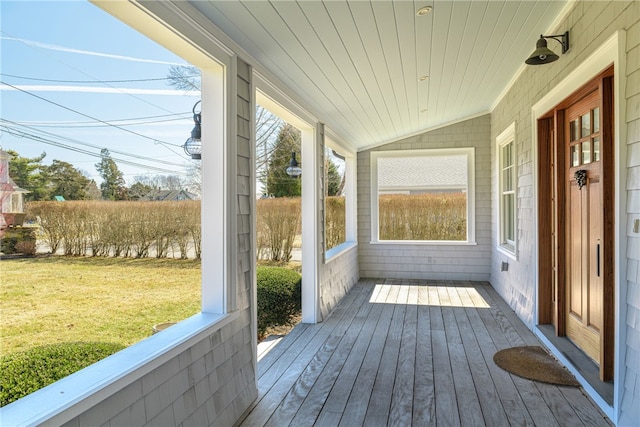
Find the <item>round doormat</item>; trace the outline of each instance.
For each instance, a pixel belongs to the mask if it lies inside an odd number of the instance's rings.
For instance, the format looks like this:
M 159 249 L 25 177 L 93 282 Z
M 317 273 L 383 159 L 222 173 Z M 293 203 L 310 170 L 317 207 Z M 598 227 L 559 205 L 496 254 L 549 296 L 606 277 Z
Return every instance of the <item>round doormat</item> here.
M 494 354 L 493 359 L 496 364 L 503 369 L 518 376 L 528 379 L 557 385 L 576 386 L 580 386 L 571 373 L 568 371 L 541 347 L 537 346 L 525 346 L 521 347 L 515 347 L 502 350 Z

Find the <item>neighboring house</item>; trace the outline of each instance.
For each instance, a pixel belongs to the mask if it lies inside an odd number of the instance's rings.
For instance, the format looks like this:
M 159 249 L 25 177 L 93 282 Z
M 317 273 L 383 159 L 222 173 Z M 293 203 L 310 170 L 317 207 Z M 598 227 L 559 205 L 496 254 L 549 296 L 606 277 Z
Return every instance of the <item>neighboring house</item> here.
M 360 277 L 488 281 L 523 321 L 577 377 L 585 391 L 618 426 L 637 425 L 640 415 L 640 1 L 513 1 L 433 2 L 433 10 L 415 11 L 423 2 L 358 2 L 330 1 L 280 2 L 120 1 L 94 0 L 95 4 L 203 70 L 202 149 L 202 313 L 0 410 L 3 424 L 129 425 L 160 424 L 233 426 L 257 397 L 256 340 L 254 114 L 256 102 L 279 115 L 302 131 L 303 322 L 321 322 Z M 380 242 L 375 228 L 378 160 L 400 150 L 425 159 L 444 153 L 465 157 L 469 212 L 466 242 Z M 347 242 L 324 252 L 322 183 L 325 145 L 346 157 Z M 570 31 L 570 49 L 547 65 L 523 65 L 541 34 L 560 34 Z M 566 335 L 580 347 L 580 359 L 568 359 L 561 350 Z M 560 43 L 549 39 L 549 47 L 559 53 Z
M 467 183 L 467 168 L 466 159 L 462 156 L 443 155 L 424 158 L 418 158 L 406 156 L 398 157 L 386 157 L 378 160 L 377 170 L 378 188 L 378 194 L 411 194 L 466 191 Z
M 197 200 L 199 199 L 197 195 L 183 190 L 153 190 L 141 198 L 140 197 L 140 201 L 174 201 L 193 200 Z
M 16 217 L 24 219 L 24 212 L 23 195 L 30 192 L 17 186 L 9 175 L 9 156 L 7 152 L 0 150 L 0 206 L 2 215 L 0 217 L 0 227 L 4 228 L 9 225 L 16 223 Z M 19 220 L 18 226 L 22 224 L 22 220 Z

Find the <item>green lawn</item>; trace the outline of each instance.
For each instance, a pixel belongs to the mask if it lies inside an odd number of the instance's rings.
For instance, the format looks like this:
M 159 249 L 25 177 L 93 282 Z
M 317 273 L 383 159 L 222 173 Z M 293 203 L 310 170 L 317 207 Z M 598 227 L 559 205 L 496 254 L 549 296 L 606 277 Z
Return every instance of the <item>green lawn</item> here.
M 182 320 L 200 311 L 200 262 L 195 260 L 157 259 L 88 258 L 51 257 L 0 260 L 0 356 L 46 344 L 71 341 L 96 341 L 117 343 L 128 346 L 150 335 L 154 324 Z

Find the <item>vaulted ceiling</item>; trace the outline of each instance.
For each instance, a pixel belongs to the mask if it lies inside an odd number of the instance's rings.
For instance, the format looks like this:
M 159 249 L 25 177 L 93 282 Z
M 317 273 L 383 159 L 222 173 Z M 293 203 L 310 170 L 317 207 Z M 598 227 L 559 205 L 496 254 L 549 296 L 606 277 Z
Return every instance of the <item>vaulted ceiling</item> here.
M 401 138 L 432 128 L 489 111 L 533 50 L 540 34 L 546 32 L 565 6 L 566 1 L 443 1 L 402 1 L 289 0 L 285 1 L 195 1 L 191 4 L 292 90 L 338 135 L 360 149 Z M 416 13 L 425 6 L 431 6 L 431 11 L 423 15 Z M 558 52 L 560 47 L 550 40 L 549 47 Z

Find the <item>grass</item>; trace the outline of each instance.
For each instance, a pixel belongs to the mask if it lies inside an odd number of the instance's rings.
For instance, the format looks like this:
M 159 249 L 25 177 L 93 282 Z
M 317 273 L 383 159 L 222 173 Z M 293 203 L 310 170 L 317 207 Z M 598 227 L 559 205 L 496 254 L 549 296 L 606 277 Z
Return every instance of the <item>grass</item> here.
M 201 279 L 200 262 L 196 260 L 163 259 L 79 258 L 50 256 L 44 257 L 17 259 L 7 259 L 0 261 L 0 308 L 2 315 L 0 326 L 0 354 L 4 355 L 33 348 L 40 345 L 74 341 L 95 341 L 116 343 L 128 346 L 149 336 L 154 324 L 182 320 L 200 311 L 200 285 Z

